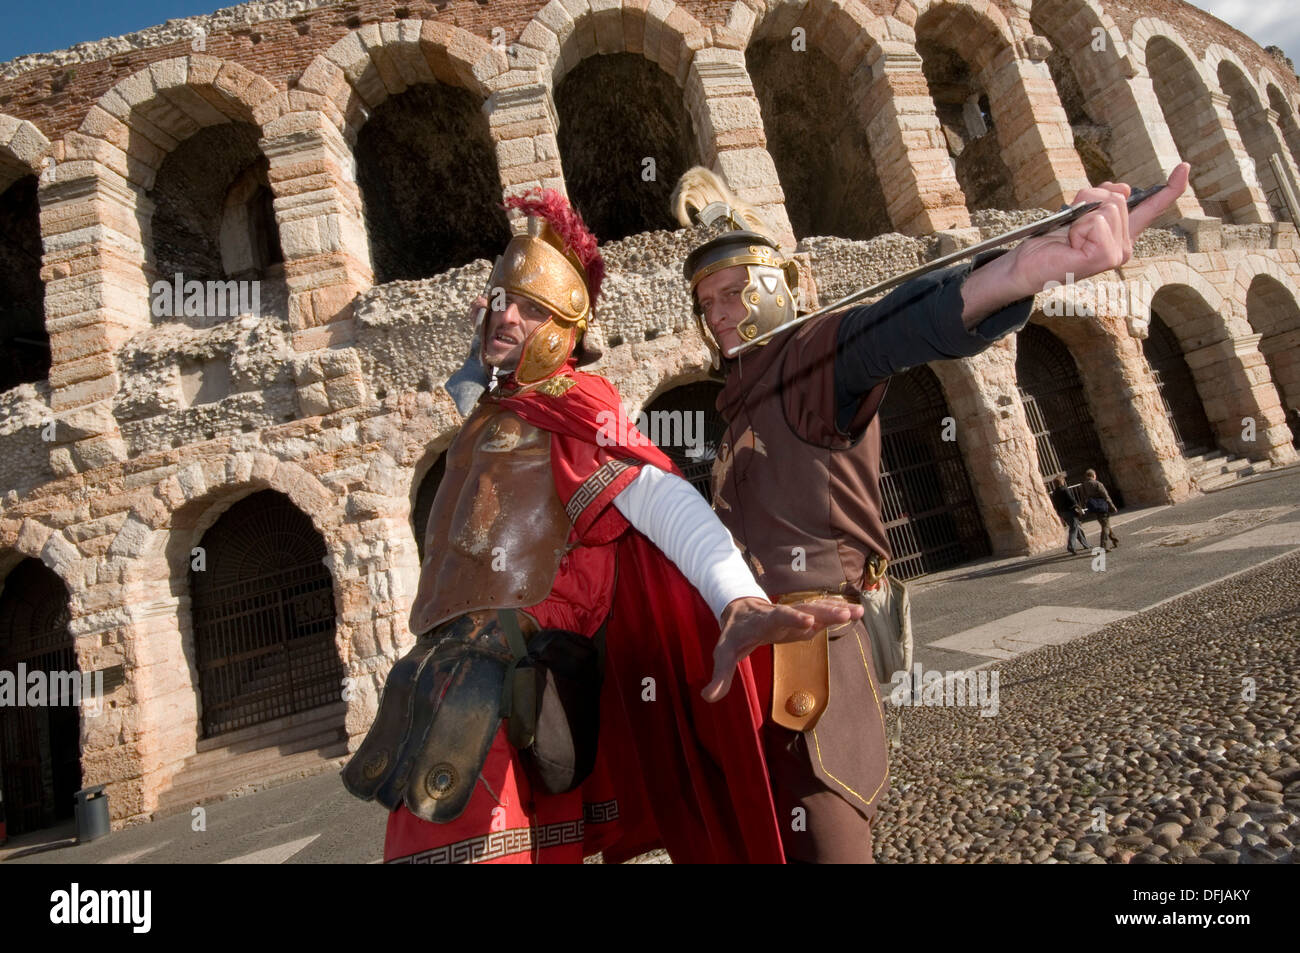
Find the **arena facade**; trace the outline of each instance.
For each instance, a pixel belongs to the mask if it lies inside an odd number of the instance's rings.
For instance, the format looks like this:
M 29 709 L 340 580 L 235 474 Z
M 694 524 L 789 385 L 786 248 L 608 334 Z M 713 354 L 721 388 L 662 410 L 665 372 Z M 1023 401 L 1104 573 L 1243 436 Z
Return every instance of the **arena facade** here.
M 977 357 L 898 374 L 884 408 L 890 530 L 901 572 L 913 576 L 980 556 L 1041 553 L 1062 543 L 1043 482 L 1095 466 L 1127 506 L 1180 503 L 1212 481 L 1294 462 L 1300 387 L 1300 256 L 1285 193 L 1300 181 L 1300 84 L 1289 62 L 1196 8 L 1172 1 L 550 0 L 331 3 L 282 0 L 242 6 L 0 66 L 0 661 L 0 667 L 103 673 L 104 710 L 15 708 L 0 711 L 0 754 L 10 833 L 48 825 L 70 811 L 72 790 L 104 783 L 119 827 L 258 779 L 321 769 L 361 741 L 388 668 L 411 641 L 407 623 L 440 456 L 462 420 L 443 386 L 470 346 L 465 311 L 512 230 L 500 198 L 537 185 L 565 189 L 602 240 L 611 271 L 594 334 L 631 409 L 709 410 L 714 388 L 679 273 L 697 233 L 673 222 L 667 197 L 687 166 L 709 165 L 763 213 L 802 267 L 808 299 L 826 301 L 1060 205 L 1091 182 L 1159 183 L 1180 158 L 1192 163 L 1194 187 L 1100 287 L 1045 289 L 1029 328 Z

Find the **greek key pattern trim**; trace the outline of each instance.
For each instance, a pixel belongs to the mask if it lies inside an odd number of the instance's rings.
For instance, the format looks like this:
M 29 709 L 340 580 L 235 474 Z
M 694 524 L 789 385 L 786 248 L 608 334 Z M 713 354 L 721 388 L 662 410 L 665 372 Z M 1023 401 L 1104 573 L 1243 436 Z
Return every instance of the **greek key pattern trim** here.
M 576 491 L 566 506 L 566 512 L 571 521 L 576 524 L 584 510 L 622 473 L 632 467 L 627 461 L 614 459 L 608 461 L 590 475 Z
M 584 837 L 584 825 L 582 820 L 572 820 L 534 827 L 518 828 L 486 834 L 392 860 L 390 864 L 464 864 L 490 861 L 513 854 L 531 851 L 534 847 L 541 850 L 582 842 Z
M 619 816 L 618 803 L 616 799 L 603 802 L 584 803 L 584 822 L 588 824 L 607 823 L 618 820 Z

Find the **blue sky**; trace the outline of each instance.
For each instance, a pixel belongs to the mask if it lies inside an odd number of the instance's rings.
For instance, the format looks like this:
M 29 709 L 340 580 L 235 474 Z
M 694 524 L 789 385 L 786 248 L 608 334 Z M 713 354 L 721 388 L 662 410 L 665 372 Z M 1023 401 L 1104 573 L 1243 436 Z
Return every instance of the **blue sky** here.
M 234 4 L 211 0 L 50 0 L 48 4 L 29 0 L 4 0 L 3 18 L 4 28 L 0 33 L 0 63 L 26 53 L 59 50 L 80 42 L 128 33 L 161 23 L 168 19 L 206 13 Z M 1197 0 L 1196 5 L 1209 11 L 1264 45 L 1271 43 L 1281 46 L 1293 60 L 1300 64 L 1300 17 L 1295 14 L 1295 0 Z

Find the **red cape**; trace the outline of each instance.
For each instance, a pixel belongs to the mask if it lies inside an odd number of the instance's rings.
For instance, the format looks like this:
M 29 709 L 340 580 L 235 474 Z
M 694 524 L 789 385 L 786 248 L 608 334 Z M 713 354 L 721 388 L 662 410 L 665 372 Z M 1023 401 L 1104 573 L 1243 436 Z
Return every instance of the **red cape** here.
M 575 517 L 575 540 L 596 545 L 616 539 L 617 571 L 613 610 L 607 626 L 607 662 L 602 700 L 599 772 L 613 784 L 621 818 L 615 839 L 592 845 L 615 863 L 662 844 L 677 863 L 784 863 L 784 856 L 761 743 L 763 710 L 748 660 L 741 663 L 729 694 L 716 704 L 706 703 L 699 695 L 712 676 L 712 655 L 720 630 L 707 604 L 668 558 L 625 520 L 611 502 L 645 463 L 680 475 L 680 471 L 625 418 L 616 389 L 603 378 L 567 369 L 560 374 L 576 382 L 560 395 L 532 390 L 497 400 L 532 425 L 552 432 L 552 464 L 560 497 L 568 504 L 581 486 L 593 497 Z M 592 475 L 603 468 L 615 473 L 601 492 L 591 495 Z M 610 436 L 628 435 L 626 442 L 610 446 Z M 620 472 L 620 460 L 632 465 Z

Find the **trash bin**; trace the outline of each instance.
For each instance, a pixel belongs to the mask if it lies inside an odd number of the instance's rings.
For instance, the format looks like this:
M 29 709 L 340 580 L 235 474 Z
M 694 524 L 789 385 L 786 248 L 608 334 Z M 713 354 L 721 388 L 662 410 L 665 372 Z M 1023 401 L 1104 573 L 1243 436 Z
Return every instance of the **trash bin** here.
M 75 792 L 75 823 L 78 843 L 87 843 L 108 834 L 111 830 L 108 797 L 104 792 L 104 784 L 91 787 Z

